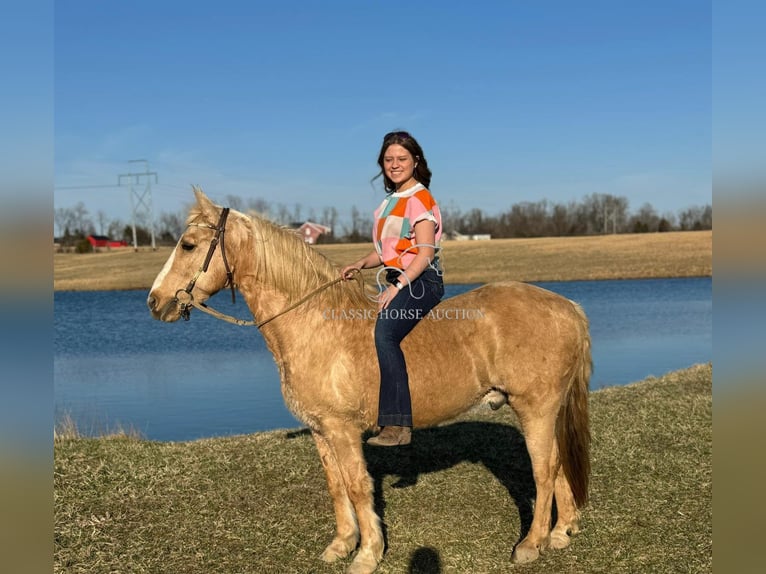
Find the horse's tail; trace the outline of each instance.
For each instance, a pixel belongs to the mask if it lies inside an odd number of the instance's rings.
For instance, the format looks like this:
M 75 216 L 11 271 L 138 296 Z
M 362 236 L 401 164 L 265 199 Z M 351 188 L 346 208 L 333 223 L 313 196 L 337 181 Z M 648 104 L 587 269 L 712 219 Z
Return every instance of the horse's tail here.
M 577 319 L 579 335 L 579 344 L 578 351 L 556 425 L 556 435 L 562 467 L 571 488 L 577 506 L 582 507 L 587 503 L 590 468 L 590 446 L 591 438 L 589 424 L 588 402 L 589 382 L 592 370 L 591 344 L 587 318 L 579 305 L 574 303 Z

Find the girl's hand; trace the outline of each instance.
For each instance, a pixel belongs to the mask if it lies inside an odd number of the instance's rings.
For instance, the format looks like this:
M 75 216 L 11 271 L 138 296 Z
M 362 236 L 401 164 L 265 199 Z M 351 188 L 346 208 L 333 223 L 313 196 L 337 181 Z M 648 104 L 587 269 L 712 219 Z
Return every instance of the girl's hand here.
M 355 265 L 349 265 L 341 269 L 341 276 L 344 281 L 348 281 L 354 277 L 355 273 L 360 271 L 359 267 Z
M 382 291 L 378 298 L 378 311 L 385 309 L 388 307 L 392 299 L 399 293 L 399 289 L 394 285 L 390 285 L 383 291 Z

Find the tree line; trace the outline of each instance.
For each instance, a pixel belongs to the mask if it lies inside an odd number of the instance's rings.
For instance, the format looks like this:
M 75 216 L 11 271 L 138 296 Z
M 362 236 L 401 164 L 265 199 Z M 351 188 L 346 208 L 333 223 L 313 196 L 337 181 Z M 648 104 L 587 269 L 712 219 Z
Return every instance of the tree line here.
M 463 210 L 452 202 L 441 206 L 444 232 L 448 236 L 458 233 L 467 235 L 486 234 L 494 238 L 513 238 L 703 230 L 712 229 L 712 205 L 692 206 L 674 213 L 658 213 L 650 203 L 645 203 L 637 210 L 631 213 L 627 197 L 593 193 L 578 201 L 559 203 L 546 200 L 513 203 L 508 211 L 493 215 L 476 208 Z M 320 242 L 357 242 L 369 240 L 372 219 L 370 214 L 363 214 L 355 205 L 350 208 L 349 216 L 341 222 L 337 208 L 305 209 L 298 203 L 291 209 L 283 204 L 272 204 L 262 198 L 246 198 L 230 195 L 225 197 L 225 205 L 242 212 L 256 212 L 281 225 L 294 226 L 308 220 L 332 228 L 332 233 L 320 237 Z M 100 210 L 93 218 L 81 201 L 73 207 L 61 207 L 54 210 L 54 233 L 58 234 L 56 239 L 62 247 L 79 251 L 90 251 L 87 235 L 105 235 L 115 240 L 124 240 L 132 244 L 132 224 L 116 219 L 110 219 Z M 154 223 L 155 241 L 159 244 L 174 245 L 185 229 L 185 213 L 161 213 Z M 136 220 L 136 237 L 139 245 L 151 244 L 151 222 Z

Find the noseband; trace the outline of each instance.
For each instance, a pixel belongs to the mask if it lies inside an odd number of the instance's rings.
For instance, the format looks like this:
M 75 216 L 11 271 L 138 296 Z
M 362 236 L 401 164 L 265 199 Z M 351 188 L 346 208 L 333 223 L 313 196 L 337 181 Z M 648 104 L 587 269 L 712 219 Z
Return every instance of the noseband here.
M 229 266 L 226 255 L 225 246 L 225 227 L 230 208 L 223 208 L 218 222 L 216 226 L 193 224 L 202 227 L 206 227 L 215 231 L 215 233 L 202 266 L 195 274 L 185 289 L 179 289 L 175 295 L 175 301 L 178 303 L 181 316 L 187 321 L 190 319 L 190 313 L 191 309 L 194 305 L 194 300 L 192 291 L 197 281 L 201 274 L 207 272 L 210 262 L 220 241 L 221 253 L 227 277 L 227 282 L 231 289 L 232 299 L 232 303 L 235 303 L 235 289 L 233 279 L 233 274 Z

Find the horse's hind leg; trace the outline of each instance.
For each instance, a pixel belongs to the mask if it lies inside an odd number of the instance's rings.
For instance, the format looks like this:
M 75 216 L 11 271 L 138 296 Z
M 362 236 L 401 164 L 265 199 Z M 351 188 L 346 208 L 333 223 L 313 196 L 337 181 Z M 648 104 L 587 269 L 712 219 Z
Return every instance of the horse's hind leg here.
M 579 530 L 579 512 L 575 503 L 572 490 L 561 466 L 558 471 L 555 483 L 555 496 L 557 512 L 557 520 L 555 525 L 551 532 L 550 547 L 559 549 L 567 547 L 571 540 L 571 535 L 576 534 Z
M 329 562 L 348 556 L 356 547 L 359 540 L 359 531 L 353 506 L 348 496 L 338 462 L 332 449 L 323 436 L 316 432 L 312 433 L 325 473 L 329 491 L 332 499 L 336 520 L 336 533 L 334 538 L 321 555 L 322 560 Z
M 526 563 L 537 559 L 541 551 L 545 550 L 550 545 L 550 528 L 554 487 L 559 466 L 557 448 L 554 435 L 555 423 L 558 411 L 558 401 L 551 401 L 542 405 L 536 402 L 530 403 L 514 398 L 511 403 L 521 422 L 527 448 L 530 457 L 536 489 L 536 494 L 533 519 L 529 532 L 513 551 L 512 561 L 519 563 Z

